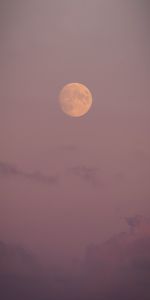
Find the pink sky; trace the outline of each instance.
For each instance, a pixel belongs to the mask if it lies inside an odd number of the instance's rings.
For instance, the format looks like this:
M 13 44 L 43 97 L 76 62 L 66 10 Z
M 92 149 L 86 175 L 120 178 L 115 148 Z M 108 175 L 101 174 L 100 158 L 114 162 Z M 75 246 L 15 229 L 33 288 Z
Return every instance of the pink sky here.
M 0 239 L 8 240 L 26 244 L 43 257 L 50 257 L 57 260 L 66 257 L 79 256 L 88 243 L 101 241 L 125 228 L 123 217 L 139 213 L 149 216 L 150 210 L 150 189 L 149 185 L 150 171 L 150 141 L 149 137 L 150 127 L 150 89 L 149 84 L 150 74 L 148 28 L 148 17 L 146 13 L 146 3 L 142 8 L 138 1 L 103 0 L 99 1 L 45 1 L 29 0 L 25 1 L 14 1 L 13 5 L 6 1 L 2 5 L 2 22 L 0 34 L 0 161 L 15 166 L 17 170 L 22 170 L 16 176 L 12 171 L 9 176 L 0 171 Z M 70 82 L 80 82 L 88 86 L 93 95 L 93 106 L 89 114 L 82 118 L 70 118 L 61 112 L 58 102 L 58 94 L 63 85 Z M 58 178 L 56 184 L 46 184 L 23 175 L 37 171 L 46 176 L 54 176 Z

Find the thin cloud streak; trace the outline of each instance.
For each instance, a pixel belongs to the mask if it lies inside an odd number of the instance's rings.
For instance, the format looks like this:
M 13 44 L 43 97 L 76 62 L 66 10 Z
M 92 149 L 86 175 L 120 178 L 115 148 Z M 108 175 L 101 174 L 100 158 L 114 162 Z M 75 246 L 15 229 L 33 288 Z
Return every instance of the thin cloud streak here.
M 50 185 L 57 184 L 58 182 L 58 176 L 54 175 L 49 176 L 45 175 L 40 172 L 36 171 L 37 172 L 27 172 L 18 168 L 17 166 L 4 162 L 0 162 L 0 176 L 4 177 L 13 176 L 17 176 L 22 178 L 31 180 L 36 182 L 40 182 L 46 184 L 52 184 Z
M 77 166 L 69 168 L 69 172 L 73 175 L 77 176 L 88 183 L 89 183 L 94 187 L 98 186 L 99 182 L 98 177 L 98 168 L 92 167 L 88 167 L 84 165 L 80 165 L 82 166 Z

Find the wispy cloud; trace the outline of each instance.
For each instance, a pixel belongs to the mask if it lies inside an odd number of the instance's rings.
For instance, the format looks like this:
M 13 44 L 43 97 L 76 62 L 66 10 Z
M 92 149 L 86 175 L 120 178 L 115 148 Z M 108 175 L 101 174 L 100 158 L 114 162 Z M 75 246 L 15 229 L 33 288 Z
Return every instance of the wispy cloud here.
M 54 175 L 49 176 L 37 171 L 35 172 L 28 172 L 21 169 L 14 165 L 4 162 L 0 162 L 0 176 L 6 177 L 11 176 L 16 176 L 26 179 L 32 180 L 36 182 L 39 182 L 47 184 L 51 184 L 51 185 L 59 183 L 58 182 L 58 176 Z
M 77 166 L 69 168 L 69 172 L 73 175 L 80 177 L 80 178 L 88 183 L 89 183 L 93 186 L 97 186 L 99 184 L 98 175 L 98 169 L 94 167 L 88 167 L 84 165 L 80 165 L 82 166 Z

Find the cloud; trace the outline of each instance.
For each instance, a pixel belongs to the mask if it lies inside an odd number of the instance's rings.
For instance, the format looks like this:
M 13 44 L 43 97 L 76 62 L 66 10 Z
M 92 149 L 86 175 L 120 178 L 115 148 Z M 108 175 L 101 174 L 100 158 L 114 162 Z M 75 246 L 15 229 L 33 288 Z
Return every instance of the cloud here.
M 80 177 L 80 178 L 95 187 L 96 186 L 97 186 L 99 182 L 98 177 L 98 169 L 94 167 L 88 167 L 84 165 L 80 165 L 82 166 L 77 166 L 69 168 L 69 172 L 73 175 Z
M 57 299 L 70 299 L 95 300 L 99 299 L 106 300 L 114 300 L 118 299 L 125 300 L 150 300 L 150 219 L 138 215 L 131 218 L 126 218 L 129 228 L 133 226 L 137 230 L 120 233 L 107 240 L 106 242 L 94 245 L 92 244 L 88 246 L 83 260 L 71 270 L 71 274 L 59 268 L 45 268 L 41 266 L 33 255 L 20 246 L 12 245 L 0 242 L 0 290 L 4 295 L 3 299 L 8 300 L 13 299 L 34 299 L 38 300 Z M 21 294 L 16 298 L 16 293 L 18 296 L 18 287 Z M 24 297 L 25 292 L 27 293 L 25 298 Z
M 17 166 L 4 162 L 0 162 L 0 176 L 6 177 L 11 176 L 17 176 L 22 178 L 31 180 L 37 182 L 45 183 L 46 184 L 50 184 L 52 185 L 58 183 L 58 176 L 49 176 L 45 175 L 40 172 L 27 172 L 23 170 L 18 168 Z
M 150 218 L 145 218 L 139 215 L 137 215 L 131 218 L 125 218 L 129 226 L 129 229 L 134 228 L 134 230 L 130 230 L 116 235 L 105 242 L 97 245 L 91 245 L 87 248 L 84 265 L 84 269 L 86 280 L 86 284 L 91 294 L 95 290 L 100 299 L 101 294 L 105 297 L 101 299 L 127 299 L 129 300 L 150 299 Z
M 16 175 L 20 174 L 20 172 L 15 166 L 4 162 L 0 162 L 0 175 L 3 176 Z
M 133 217 L 126 217 L 125 220 L 130 228 L 131 230 L 132 231 L 136 230 L 141 224 L 143 218 L 142 215 L 137 215 Z
M 7 242 L 0 241 L 0 265 L 4 267 L 0 269 L 0 273 L 6 271 L 9 273 L 18 273 L 18 274 L 28 273 L 35 270 L 36 271 L 38 266 L 38 262 L 37 259 L 34 254 L 30 251 L 25 250 L 22 246 L 18 245 L 14 245 L 6 243 Z

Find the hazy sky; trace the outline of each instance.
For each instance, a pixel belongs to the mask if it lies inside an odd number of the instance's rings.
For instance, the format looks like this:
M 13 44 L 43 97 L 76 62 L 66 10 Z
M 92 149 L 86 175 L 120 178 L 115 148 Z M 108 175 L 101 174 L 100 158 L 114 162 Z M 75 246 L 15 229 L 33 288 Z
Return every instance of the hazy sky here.
M 148 1 L 122 0 L 78 0 L 74 1 L 70 0 L 55 1 L 41 0 L 12 1 L 0 1 L 0 143 L 0 238 L 26 244 L 36 252 L 47 258 L 59 259 L 80 255 L 86 245 L 91 242 L 97 242 L 105 239 L 114 233 L 124 229 L 123 217 L 139 213 L 149 216 L 150 210 L 150 189 L 149 185 L 150 171 L 150 89 L 149 85 L 150 73 L 149 53 L 150 49 L 149 28 L 149 12 L 150 8 Z M 63 114 L 59 107 L 58 94 L 63 85 L 70 82 L 80 82 L 88 86 L 93 95 L 93 106 L 90 112 L 82 118 L 72 118 Z

